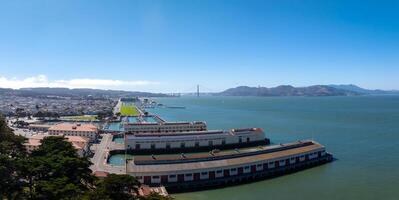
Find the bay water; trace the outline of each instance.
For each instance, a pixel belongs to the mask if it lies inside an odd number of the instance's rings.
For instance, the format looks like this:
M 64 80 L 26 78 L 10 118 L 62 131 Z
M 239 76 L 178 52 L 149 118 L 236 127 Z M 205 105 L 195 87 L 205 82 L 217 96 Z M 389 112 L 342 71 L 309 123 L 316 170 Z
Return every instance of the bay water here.
M 250 127 L 262 127 L 273 144 L 290 142 L 302 139 L 313 139 L 326 146 L 327 151 L 331 152 L 337 160 L 331 163 L 292 174 L 252 183 L 218 189 L 186 193 L 172 194 L 178 200 L 212 200 L 227 199 L 231 200 L 262 199 L 399 199 L 399 96 L 357 96 L 353 97 L 200 97 L 156 98 L 157 102 L 170 106 L 184 106 L 186 109 L 159 108 L 148 109 L 149 112 L 157 114 L 169 121 L 206 121 L 209 129 L 224 129 Z

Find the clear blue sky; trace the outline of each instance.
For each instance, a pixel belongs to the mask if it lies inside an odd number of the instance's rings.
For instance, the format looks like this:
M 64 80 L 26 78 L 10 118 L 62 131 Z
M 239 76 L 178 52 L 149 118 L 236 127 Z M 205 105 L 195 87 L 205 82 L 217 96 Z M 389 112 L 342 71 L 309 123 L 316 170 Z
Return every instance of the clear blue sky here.
M 290 84 L 296 86 L 305 86 L 315 84 L 330 84 L 353 83 L 368 88 L 399 89 L 399 1 L 293 1 L 261 1 L 213 0 L 149 1 L 119 0 L 89 1 L 85 0 L 27 1 L 9 0 L 0 2 L 0 87 L 43 86 L 41 85 L 79 87 L 90 86 L 102 88 L 168 92 L 186 92 L 193 89 L 196 84 L 204 85 L 210 90 L 217 91 L 238 85 L 261 86 L 271 87 L 282 84 Z

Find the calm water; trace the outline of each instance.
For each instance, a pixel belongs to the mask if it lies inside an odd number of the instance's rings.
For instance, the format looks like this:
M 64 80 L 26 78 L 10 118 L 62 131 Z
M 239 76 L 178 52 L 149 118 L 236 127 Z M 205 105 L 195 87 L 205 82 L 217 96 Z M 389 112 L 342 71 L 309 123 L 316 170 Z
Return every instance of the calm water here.
M 111 156 L 108 161 L 109 164 L 119 166 L 123 166 L 125 162 L 125 158 L 130 159 L 134 158 L 133 157 L 132 155 L 126 154 L 128 155 L 122 154 L 117 154 L 112 156 Z
M 113 142 L 120 144 L 124 144 L 124 138 L 120 137 L 114 137 L 113 140 Z
M 113 123 L 109 123 L 108 126 L 107 124 L 105 130 L 116 131 L 123 131 L 123 127 L 122 127 L 120 122 L 111 122 Z
M 366 97 L 268 97 L 261 98 L 255 97 L 200 97 L 164 98 L 156 99 L 161 103 L 170 106 L 185 106 L 187 109 L 171 109 L 163 108 L 149 109 L 150 112 L 159 114 L 167 120 L 206 120 L 210 129 L 224 129 L 238 127 L 263 127 L 267 135 L 273 143 L 288 142 L 300 139 L 313 138 L 326 146 L 328 151 L 332 152 L 338 160 L 332 163 L 297 173 L 254 183 L 213 190 L 173 195 L 179 200 L 205 200 L 234 199 L 238 200 L 255 199 L 399 199 L 399 96 L 370 96 Z

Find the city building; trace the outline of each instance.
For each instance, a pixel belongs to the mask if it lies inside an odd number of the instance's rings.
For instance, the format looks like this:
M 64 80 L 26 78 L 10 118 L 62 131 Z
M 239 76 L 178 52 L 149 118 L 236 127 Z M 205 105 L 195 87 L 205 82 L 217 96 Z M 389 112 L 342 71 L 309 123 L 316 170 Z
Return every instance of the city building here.
M 84 123 L 83 124 L 79 123 L 62 123 L 51 126 L 48 130 L 49 135 L 55 135 L 76 136 L 80 136 L 90 138 L 91 142 L 97 139 L 98 132 L 98 128 L 95 125 L 87 123 L 88 124 Z

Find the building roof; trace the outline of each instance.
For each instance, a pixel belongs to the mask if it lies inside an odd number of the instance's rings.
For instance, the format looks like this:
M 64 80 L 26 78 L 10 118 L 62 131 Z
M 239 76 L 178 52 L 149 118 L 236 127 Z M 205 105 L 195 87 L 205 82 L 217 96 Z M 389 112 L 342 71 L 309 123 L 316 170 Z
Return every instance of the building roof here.
M 89 141 L 89 138 L 78 136 L 63 136 L 68 140 L 66 141 L 71 142 L 75 149 L 83 149 Z M 41 140 L 44 138 L 50 136 L 48 135 L 32 135 L 25 144 L 26 145 L 33 146 L 37 146 L 41 145 Z
M 74 142 L 89 142 L 90 140 L 89 138 L 80 136 L 63 136 L 69 140 L 67 141 Z
M 84 149 L 87 144 L 90 140 L 89 138 L 80 136 L 65 136 L 69 142 L 71 142 L 73 146 L 77 149 Z
M 87 123 L 59 123 L 61 124 L 57 124 L 49 128 L 49 131 L 53 130 L 64 131 L 80 131 L 84 132 L 97 131 L 97 127 L 95 125 Z
M 29 138 L 27 142 L 26 144 L 25 142 L 25 145 L 34 146 L 39 146 L 41 143 L 41 139 Z
M 106 177 L 110 174 L 109 173 L 102 171 L 95 171 L 94 174 L 96 177 Z
M 265 161 L 269 160 L 282 159 L 294 155 L 311 152 L 324 149 L 324 147 L 318 143 L 312 141 L 309 145 L 300 146 L 295 148 L 290 148 L 283 150 L 263 153 L 257 154 L 252 154 L 223 159 L 214 159 L 195 161 L 189 160 L 192 158 L 186 158 L 188 162 L 183 161 L 178 163 L 168 162 L 160 164 L 139 164 L 141 163 L 145 163 L 145 160 L 154 159 L 150 156 L 146 158 L 142 156 L 135 156 L 133 160 L 129 160 L 127 167 L 127 173 L 166 173 L 176 171 L 181 171 L 182 174 L 185 171 L 199 171 L 205 169 L 211 169 L 242 165 Z M 286 147 L 293 145 L 298 145 L 299 141 L 294 143 L 286 144 L 282 145 Z M 267 148 L 269 149 L 278 148 L 283 147 L 280 145 L 275 145 L 273 146 Z M 156 156 L 156 159 L 162 160 L 164 158 Z M 176 157 L 175 159 L 182 159 Z

